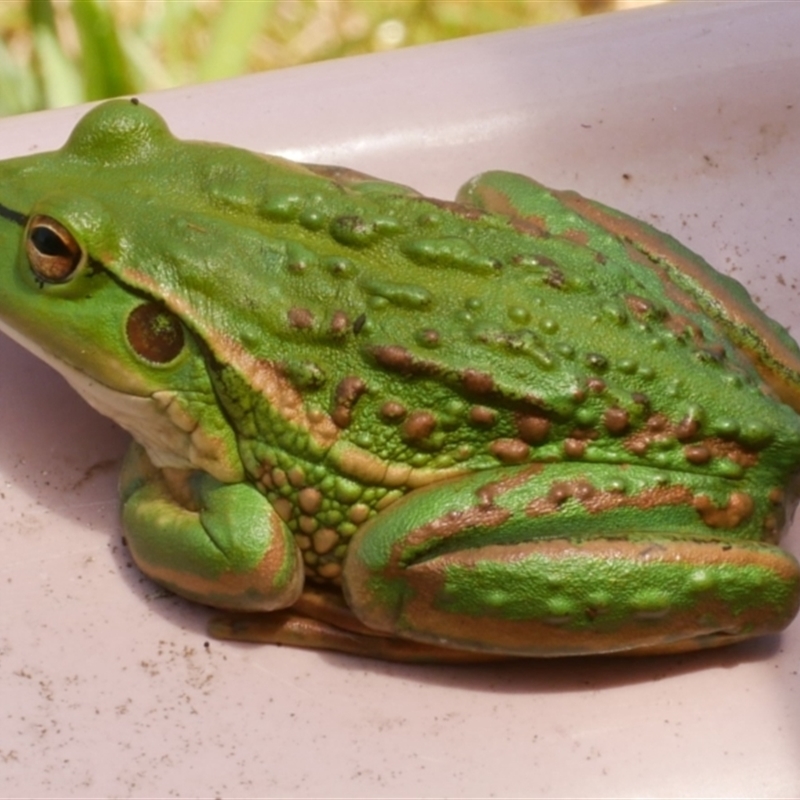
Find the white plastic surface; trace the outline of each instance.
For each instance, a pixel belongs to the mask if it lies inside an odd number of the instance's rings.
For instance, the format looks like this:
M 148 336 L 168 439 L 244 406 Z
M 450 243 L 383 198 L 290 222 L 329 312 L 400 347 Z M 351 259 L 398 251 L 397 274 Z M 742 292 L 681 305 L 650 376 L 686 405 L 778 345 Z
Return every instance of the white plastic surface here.
M 0 340 L 0 509 L 3 546 L 0 579 L 0 796 L 47 797 L 479 797 L 800 797 L 800 622 L 782 637 L 706 654 L 645 660 L 534 661 L 487 667 L 405 667 L 310 651 L 209 642 L 204 632 L 208 611 L 164 594 L 132 568 L 120 540 L 115 483 L 126 437 L 83 405 L 61 379 L 5 338 Z M 308 67 L 146 97 L 182 136 L 221 140 L 308 160 L 346 164 L 447 198 L 471 175 L 487 168 L 515 169 L 562 188 L 573 188 L 657 223 L 748 285 L 768 311 L 799 334 L 798 291 L 800 120 L 800 4 L 757 2 L 685 3 L 568 24 Z M 0 122 L 0 157 L 51 148 L 60 144 L 82 111 L 72 109 Z M 800 553 L 797 525 L 787 545 Z

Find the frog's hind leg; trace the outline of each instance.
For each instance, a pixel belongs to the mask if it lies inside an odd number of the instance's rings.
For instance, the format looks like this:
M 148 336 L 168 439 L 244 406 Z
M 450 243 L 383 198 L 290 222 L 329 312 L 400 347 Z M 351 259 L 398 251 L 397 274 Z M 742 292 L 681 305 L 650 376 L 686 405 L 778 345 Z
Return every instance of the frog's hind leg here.
M 707 476 L 663 473 L 645 467 L 555 463 L 503 469 L 458 478 L 413 491 L 365 525 L 352 542 L 343 574 L 345 597 L 360 620 L 372 630 L 434 644 L 481 652 L 523 656 L 552 656 L 621 652 L 670 652 L 718 645 L 781 630 L 792 620 L 800 603 L 800 569 L 794 558 L 773 544 L 758 540 L 771 499 L 751 498 L 734 483 Z
M 504 660 L 507 656 L 448 648 L 376 632 L 357 620 L 345 603 L 339 591 L 308 585 L 292 609 L 267 613 L 227 614 L 214 617 L 209 624 L 209 635 L 220 639 L 337 651 L 362 657 L 409 663 L 471 663 Z

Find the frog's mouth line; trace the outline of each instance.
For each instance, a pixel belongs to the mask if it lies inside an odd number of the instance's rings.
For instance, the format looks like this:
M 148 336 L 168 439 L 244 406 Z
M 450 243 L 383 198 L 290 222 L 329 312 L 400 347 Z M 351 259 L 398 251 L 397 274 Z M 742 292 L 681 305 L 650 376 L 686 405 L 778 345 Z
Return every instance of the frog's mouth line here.
M 28 219 L 28 215 L 26 215 L 0 204 L 0 217 L 15 223 L 23 227 L 27 224 Z

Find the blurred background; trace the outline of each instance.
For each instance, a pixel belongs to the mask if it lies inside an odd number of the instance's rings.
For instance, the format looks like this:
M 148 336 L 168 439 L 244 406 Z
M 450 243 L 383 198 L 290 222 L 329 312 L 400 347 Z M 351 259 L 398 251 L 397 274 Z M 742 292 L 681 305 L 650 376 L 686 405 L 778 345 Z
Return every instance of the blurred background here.
M 63 106 L 115 96 L 150 91 L 345 56 L 385 50 L 648 5 L 664 0 L 0 0 L 0 116 Z

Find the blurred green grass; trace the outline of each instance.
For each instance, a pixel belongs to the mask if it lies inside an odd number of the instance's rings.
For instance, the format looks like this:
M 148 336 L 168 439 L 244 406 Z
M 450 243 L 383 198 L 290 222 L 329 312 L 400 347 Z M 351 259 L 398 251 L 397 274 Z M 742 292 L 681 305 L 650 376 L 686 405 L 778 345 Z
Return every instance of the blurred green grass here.
M 245 73 L 560 20 L 619 7 L 618 0 L 68 0 L 0 0 L 0 116 L 229 77 Z

